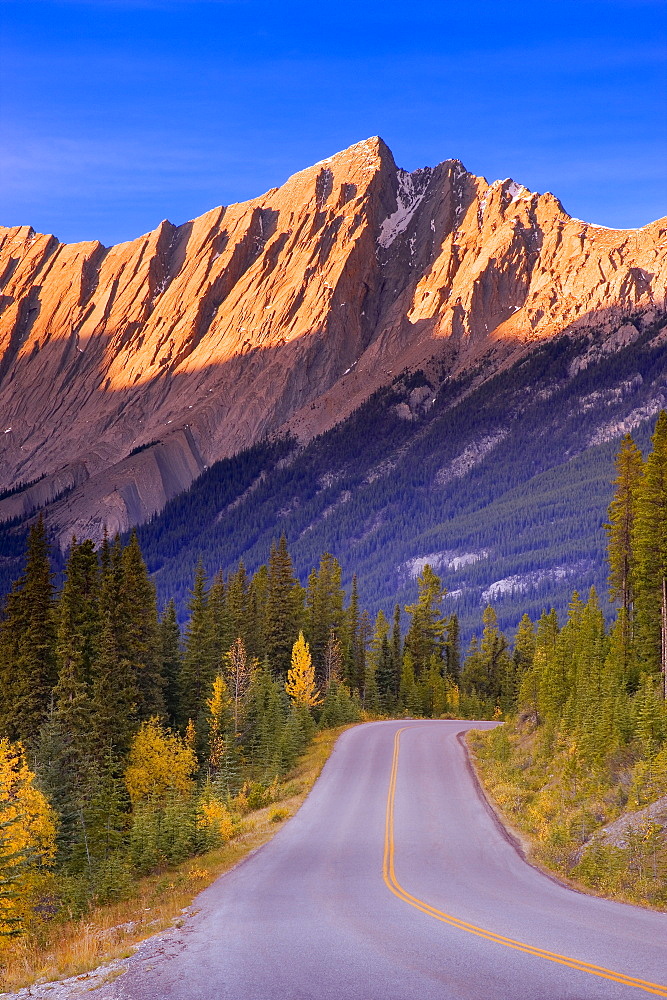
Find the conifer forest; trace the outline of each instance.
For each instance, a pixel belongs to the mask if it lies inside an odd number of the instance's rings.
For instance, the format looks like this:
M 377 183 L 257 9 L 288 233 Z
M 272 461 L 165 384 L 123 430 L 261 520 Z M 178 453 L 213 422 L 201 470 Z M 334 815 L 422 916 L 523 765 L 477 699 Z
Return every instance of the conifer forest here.
M 542 862 L 604 893 L 664 906 L 667 902 L 667 854 L 648 812 L 643 836 L 622 845 L 595 833 L 625 812 L 644 809 L 667 792 L 667 412 L 660 413 L 646 457 L 628 434 L 618 453 L 607 521 L 609 589 L 617 614 L 608 626 L 596 592 L 573 594 L 566 619 L 547 607 L 537 621 L 524 614 L 511 637 L 501 631 L 492 606 L 486 607 L 468 649 L 461 651 L 457 616 L 442 612 L 446 582 L 427 563 L 418 578 L 412 603 L 395 606 L 393 617 L 361 608 L 355 577 L 347 593 L 342 586 L 343 570 L 335 557 L 325 552 L 304 582 L 297 579 L 285 535 L 274 541 L 268 562 L 250 576 L 241 561 L 232 573 L 208 578 L 201 562 L 191 582 L 186 622 L 181 628 L 173 599 L 161 609 L 137 539 L 106 539 L 97 550 L 90 540 L 72 539 L 60 592 L 55 589 L 47 532 L 41 518 L 31 527 L 26 564 L 6 601 L 0 626 L 0 955 L 16 936 L 38 935 L 45 925 L 71 918 L 128 893 L 135 878 L 196 856 L 232 837 L 246 811 L 270 803 L 277 783 L 288 773 L 318 730 L 381 717 L 505 719 L 506 724 L 473 741 L 481 773 L 498 804 L 537 839 Z

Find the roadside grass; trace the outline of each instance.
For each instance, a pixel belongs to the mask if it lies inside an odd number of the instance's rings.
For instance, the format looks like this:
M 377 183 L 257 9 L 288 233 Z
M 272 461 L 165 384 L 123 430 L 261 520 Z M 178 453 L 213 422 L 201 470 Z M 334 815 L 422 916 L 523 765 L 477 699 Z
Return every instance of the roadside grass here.
M 123 900 L 94 908 L 79 919 L 66 922 L 44 924 L 39 936 L 13 939 L 8 948 L 0 951 L 0 989 L 8 993 L 31 985 L 82 975 L 108 962 L 129 957 L 141 941 L 184 920 L 183 912 L 201 891 L 245 857 L 268 841 L 300 807 L 317 779 L 338 738 L 348 725 L 318 733 L 296 767 L 278 786 L 273 803 L 244 815 L 237 834 L 220 848 L 189 859 L 174 868 L 136 880 L 131 896 Z
M 603 830 L 622 816 L 631 824 L 635 808 L 644 803 L 637 793 L 638 767 L 631 750 L 620 752 L 598 768 L 579 769 L 566 749 L 553 744 L 545 748 L 532 727 L 512 721 L 490 732 L 471 730 L 467 737 L 469 755 L 486 795 L 503 823 L 518 839 L 529 861 L 580 891 L 661 910 L 667 909 L 667 834 L 657 824 L 644 824 L 617 842 L 606 840 Z M 663 790 L 656 787 L 645 801 L 657 799 Z

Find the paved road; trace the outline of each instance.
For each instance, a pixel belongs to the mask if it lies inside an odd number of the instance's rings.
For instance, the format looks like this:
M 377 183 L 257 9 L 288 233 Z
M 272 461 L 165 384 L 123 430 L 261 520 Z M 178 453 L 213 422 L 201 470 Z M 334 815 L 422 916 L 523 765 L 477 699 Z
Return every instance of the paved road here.
M 566 889 L 526 864 L 501 832 L 477 792 L 457 734 L 474 724 L 447 721 L 373 723 L 347 731 L 340 739 L 317 784 L 298 814 L 260 851 L 210 887 L 197 899 L 198 912 L 182 928 L 136 960 L 114 986 L 114 995 L 125 1000 L 307 1000 L 604 1000 L 666 994 L 667 972 L 667 915 L 586 896 Z

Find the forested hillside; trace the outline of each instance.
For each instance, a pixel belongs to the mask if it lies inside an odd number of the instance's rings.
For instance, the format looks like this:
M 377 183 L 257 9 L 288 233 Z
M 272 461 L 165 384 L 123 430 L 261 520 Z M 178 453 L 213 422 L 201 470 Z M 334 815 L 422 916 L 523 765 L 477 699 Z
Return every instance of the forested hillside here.
M 465 639 L 473 633 L 482 608 L 492 600 L 502 628 L 513 629 L 525 610 L 534 617 L 552 605 L 563 614 L 573 586 L 596 588 L 605 595 L 604 523 L 615 450 L 624 431 L 632 430 L 640 447 L 646 448 L 654 415 L 666 401 L 667 350 L 658 321 L 624 347 L 609 350 L 604 335 L 587 339 L 561 336 L 532 349 L 524 360 L 489 378 L 484 360 L 457 379 L 447 377 L 438 363 L 399 375 L 342 423 L 302 448 L 292 437 L 266 441 L 210 467 L 137 534 L 162 607 L 173 596 L 181 623 L 185 620 L 188 589 L 200 557 L 208 573 L 235 570 L 241 558 L 251 573 L 267 560 L 272 541 L 284 531 L 302 585 L 324 550 L 333 553 L 345 568 L 343 582 L 348 589 L 355 571 L 361 599 L 369 609 L 390 615 L 395 599 L 408 602 L 418 570 L 427 561 L 435 566 L 449 592 L 448 609 L 458 614 Z M 19 570 L 26 537 L 25 524 L 8 523 L 0 528 L 0 583 L 6 592 Z M 54 570 L 62 572 L 62 559 L 55 553 Z M 612 611 L 602 597 L 606 617 Z
M 544 611 L 534 630 L 527 621 L 522 643 L 526 663 L 517 694 L 517 712 L 506 726 L 474 740 L 481 770 L 493 795 L 512 821 L 531 836 L 537 860 L 601 893 L 650 905 L 667 905 L 667 415 L 663 410 L 655 427 L 651 449 L 645 461 L 630 434 L 624 438 L 616 460 L 615 494 L 609 508 L 608 547 L 610 596 L 618 609 L 612 627 L 607 630 L 596 592 L 592 588 L 586 601 L 574 592 L 565 619 Z
M 612 602 L 618 611 L 609 630 L 594 587 L 585 600 L 573 593 L 566 617 L 545 609 L 536 621 L 524 613 L 509 641 L 490 603 L 477 619 L 477 632 L 462 655 L 460 623 L 431 564 L 423 563 L 407 604 L 372 617 L 361 603 L 355 575 L 347 593 L 338 559 L 324 552 L 302 586 L 283 535 L 270 544 L 268 561 L 249 574 L 244 565 L 210 576 L 200 561 L 189 583 L 185 628 L 181 631 L 173 599 L 160 611 L 136 533 L 126 542 L 105 540 L 98 550 L 89 539 L 72 544 L 60 588 L 55 588 L 42 518 L 31 529 L 26 566 L 6 599 L 0 629 L 0 951 L 15 936 L 37 940 L 47 926 L 129 893 L 135 875 L 167 868 L 233 836 L 248 808 L 268 803 L 316 729 L 376 716 L 502 718 L 514 720 L 477 743 L 483 772 L 495 794 L 539 840 L 539 858 L 605 892 L 661 905 L 665 904 L 665 822 L 655 810 L 610 839 L 605 831 L 633 810 L 667 801 L 667 595 L 667 412 L 661 411 L 646 459 L 627 434 L 616 459 L 615 491 L 606 528 Z
M 242 557 L 250 571 L 266 560 L 273 537 L 284 530 L 302 583 L 322 551 L 331 551 L 347 569 L 346 587 L 355 571 L 362 600 L 369 608 L 390 614 L 394 600 L 408 601 L 419 569 L 428 560 L 440 573 L 450 593 L 447 606 L 460 617 L 463 635 L 470 637 L 484 605 L 492 600 L 502 628 L 514 628 L 525 610 L 533 616 L 552 605 L 562 614 L 572 588 L 594 585 L 605 595 L 605 520 L 614 454 L 623 431 L 632 428 L 639 445 L 646 446 L 655 412 L 664 403 L 667 344 L 653 339 L 657 326 L 627 347 L 610 354 L 572 338 L 560 337 L 533 350 L 524 361 L 484 382 L 484 362 L 464 378 L 440 380 L 437 371 L 404 373 L 344 422 L 300 451 L 289 439 L 261 446 L 212 467 L 184 494 L 169 503 L 162 514 L 138 530 L 141 544 L 162 600 L 172 594 L 182 609 L 191 573 L 200 556 L 211 573 L 218 565 L 231 570 Z
M 227 840 L 240 830 L 246 811 L 272 802 L 282 782 L 316 731 L 359 720 L 364 713 L 493 713 L 494 700 L 461 683 L 457 616 L 442 616 L 442 582 L 425 566 L 416 602 L 403 611 L 397 606 L 391 624 L 380 611 L 374 621 L 360 605 L 355 581 L 348 595 L 341 586 L 341 566 L 325 553 L 303 588 L 296 577 L 284 535 L 271 546 L 268 563 L 249 576 L 242 564 L 232 573 L 208 579 L 200 563 L 191 582 L 185 628 L 181 633 L 173 600 L 159 614 L 157 599 L 135 534 L 124 546 L 118 537 L 96 548 L 89 539 L 72 545 L 59 591 L 53 584 L 45 528 L 41 517 L 31 530 L 26 565 L 7 598 L 0 623 L 0 970 L 5 946 L 16 936 L 38 941 L 46 928 L 131 893 L 135 876 L 162 870 Z

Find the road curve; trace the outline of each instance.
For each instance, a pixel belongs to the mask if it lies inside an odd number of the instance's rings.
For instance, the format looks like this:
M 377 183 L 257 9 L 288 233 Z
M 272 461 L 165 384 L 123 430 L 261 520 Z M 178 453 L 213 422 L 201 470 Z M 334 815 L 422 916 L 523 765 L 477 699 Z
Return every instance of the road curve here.
M 501 830 L 479 794 L 457 735 L 468 728 L 487 728 L 492 724 L 449 721 L 370 723 L 344 732 L 305 804 L 268 844 L 211 886 L 195 902 L 196 913 L 180 928 L 142 950 L 109 994 L 123 1000 L 417 1000 L 603 1000 L 667 994 L 667 960 L 667 915 L 591 897 L 565 888 L 525 863 Z

